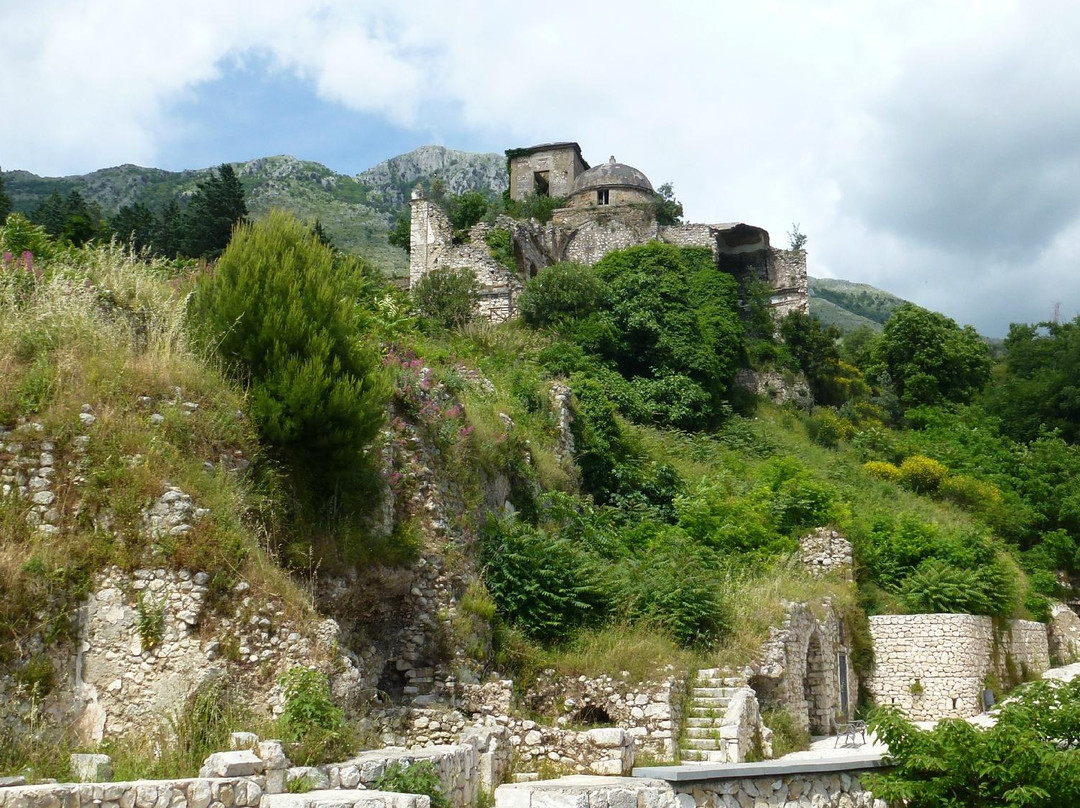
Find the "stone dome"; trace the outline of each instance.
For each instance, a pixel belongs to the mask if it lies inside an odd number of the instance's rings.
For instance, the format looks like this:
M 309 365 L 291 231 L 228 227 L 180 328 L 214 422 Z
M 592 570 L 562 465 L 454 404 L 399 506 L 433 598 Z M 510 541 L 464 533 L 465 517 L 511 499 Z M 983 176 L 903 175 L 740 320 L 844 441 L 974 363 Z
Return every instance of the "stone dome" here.
M 655 191 L 644 173 L 639 170 L 628 165 L 616 162 L 613 155 L 607 163 L 600 164 L 583 172 L 575 179 L 573 194 L 594 189 L 623 187 L 639 189 L 651 194 Z

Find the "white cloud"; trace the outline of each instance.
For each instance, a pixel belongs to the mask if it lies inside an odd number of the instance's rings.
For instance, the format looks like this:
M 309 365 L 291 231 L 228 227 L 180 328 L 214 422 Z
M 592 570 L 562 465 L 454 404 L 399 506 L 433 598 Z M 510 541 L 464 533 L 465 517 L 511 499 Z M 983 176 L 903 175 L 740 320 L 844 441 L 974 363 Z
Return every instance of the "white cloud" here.
M 483 0 L 449 3 L 442 0 L 322 0 L 190 0 L 182 5 L 138 0 L 0 0 L 0 30 L 7 32 L 0 56 L 1 162 L 41 173 L 81 172 L 112 163 L 160 161 L 169 133 L 186 124 L 169 117 L 177 99 L 219 76 L 229 61 L 256 54 L 273 69 L 299 74 L 327 101 L 421 131 L 473 131 L 479 140 L 512 146 L 552 139 L 577 139 L 594 162 L 613 154 L 645 170 L 658 183 L 671 179 L 689 214 L 699 220 L 746 220 L 768 227 L 778 242 L 794 220 L 809 234 L 812 271 L 873 282 L 999 333 L 1010 316 L 1035 318 L 1049 299 L 1080 300 L 1077 272 L 1080 162 L 1080 104 L 1075 93 L 1080 63 L 1071 39 L 1080 11 L 1063 0 L 1035 4 L 995 0 L 959 0 L 949 3 L 765 0 L 761 2 L 548 2 L 540 6 Z

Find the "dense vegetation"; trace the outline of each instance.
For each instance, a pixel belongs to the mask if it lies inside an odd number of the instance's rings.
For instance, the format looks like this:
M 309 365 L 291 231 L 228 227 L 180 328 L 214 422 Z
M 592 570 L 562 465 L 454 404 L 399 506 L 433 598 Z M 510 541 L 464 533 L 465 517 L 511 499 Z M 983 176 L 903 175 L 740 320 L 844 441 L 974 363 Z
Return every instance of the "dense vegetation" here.
M 216 262 L 200 266 L 82 240 L 84 209 L 77 198 L 60 198 L 53 232 L 13 213 L 0 231 L 0 426 L 32 418 L 69 441 L 83 403 L 98 408 L 83 506 L 49 542 L 28 527 L 13 499 L 0 500 L 0 647 L 10 653 L 47 619 L 63 638 L 71 608 L 103 565 L 200 566 L 223 598 L 239 574 L 307 609 L 294 581 L 327 565 L 397 564 L 419 549 L 415 514 L 400 514 L 391 537 L 376 537 L 364 512 L 378 501 L 371 476 L 383 442 L 401 436 L 428 444 L 456 499 L 452 546 L 434 548 L 458 560 L 470 582 L 457 629 L 471 643 L 472 622 L 494 623 L 494 641 L 467 649 L 476 666 L 526 676 L 542 666 L 654 673 L 656 660 L 742 665 L 783 613 L 782 601 L 833 598 L 855 628 L 856 665 L 869 664 L 864 613 L 942 611 L 1043 618 L 1080 568 L 1080 461 L 1073 394 L 1080 323 L 1014 327 L 998 366 L 972 330 L 912 305 L 898 307 L 880 334 L 858 330 L 845 335 L 797 313 L 773 326 L 759 289 L 740 290 L 704 250 L 653 244 L 613 253 L 593 267 L 559 264 L 531 280 L 520 300 L 522 321 L 496 325 L 473 321 L 477 281 L 467 273 L 433 274 L 409 296 L 385 284 L 376 266 L 332 250 L 313 228 L 280 211 L 247 225 L 225 169 L 199 192 L 218 198 L 188 206 L 233 234 Z M 279 730 L 314 757 L 350 737 L 319 682 L 297 676 L 288 681 L 295 700 Z M 183 541 L 147 542 L 139 527 L 140 510 L 167 478 L 209 506 L 214 518 Z M 857 584 L 808 578 L 792 560 L 800 535 L 825 524 L 837 527 L 855 544 Z M 808 410 L 753 401 L 733 383 L 737 369 L 749 367 L 807 379 L 817 403 Z M 190 418 L 170 408 L 157 426 L 133 402 L 174 400 L 176 387 L 200 406 Z M 573 451 L 569 454 L 550 400 L 553 383 L 571 390 Z M 204 463 L 229 448 L 256 460 L 247 477 L 208 471 Z M 480 196 L 449 200 L 459 230 L 492 209 Z M 486 489 L 496 477 L 507 480 L 510 508 L 489 509 Z M 102 542 L 95 528 L 106 517 L 120 541 Z M 131 209 L 128 217 L 155 233 L 145 211 Z

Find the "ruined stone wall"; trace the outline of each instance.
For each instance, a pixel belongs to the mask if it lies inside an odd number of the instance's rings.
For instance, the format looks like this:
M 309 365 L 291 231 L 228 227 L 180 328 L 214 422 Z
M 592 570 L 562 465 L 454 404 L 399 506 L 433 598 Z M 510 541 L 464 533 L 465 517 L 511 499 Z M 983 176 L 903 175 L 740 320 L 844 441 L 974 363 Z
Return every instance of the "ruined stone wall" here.
M 808 382 L 802 373 L 782 373 L 777 371 L 761 370 L 756 371 L 746 368 L 741 368 L 736 371 L 734 384 L 758 396 L 764 397 L 777 404 L 782 404 L 791 402 L 801 407 L 809 407 L 813 401 Z
M 418 187 L 412 194 L 410 205 L 410 269 L 409 280 L 410 288 L 415 286 L 424 275 L 435 268 L 437 257 L 445 250 L 452 246 L 453 238 L 452 227 L 448 218 L 439 207 L 425 198 L 422 191 Z
M 819 577 L 828 574 L 837 574 L 847 580 L 851 580 L 853 569 L 853 551 L 851 543 L 832 528 L 822 527 L 802 538 L 799 543 L 800 556 L 802 564 L 813 575 Z
M 798 726 L 815 734 L 831 734 L 835 729 L 838 718 L 844 713 L 843 695 L 846 689 L 848 715 L 853 710 L 857 692 L 857 678 L 848 660 L 841 668 L 841 655 L 847 661 L 850 650 L 839 614 L 828 603 L 821 605 L 822 617 L 816 616 L 808 604 L 790 604 L 782 626 L 770 628 L 770 636 L 753 667 L 750 685 L 764 704 L 784 707 Z
M 1049 667 L 1046 626 L 1030 621 L 1012 621 L 1010 628 L 996 638 L 991 617 L 956 614 L 920 614 L 916 615 L 883 615 L 870 617 L 870 624 L 876 665 L 867 685 L 876 703 L 900 706 L 913 720 L 934 720 L 945 717 L 966 718 L 982 712 L 982 692 L 992 672 L 1002 685 L 1016 684 L 1018 675 L 1037 676 Z
M 809 303 L 808 282 L 805 250 L 783 250 L 770 247 L 768 262 L 768 281 L 773 286 L 772 305 L 777 317 L 783 317 L 794 310 L 805 314 L 809 314 Z
M 645 206 L 623 206 L 614 208 L 564 209 L 555 212 L 553 222 L 570 232 L 563 258 L 567 260 L 591 265 L 602 259 L 607 253 L 628 247 L 646 244 L 657 237 L 657 225 L 652 211 Z
M 1051 610 L 1051 621 L 1048 627 L 1049 637 L 1049 652 L 1052 663 L 1056 665 L 1065 665 L 1080 659 L 1080 617 L 1068 606 L 1062 603 L 1054 603 Z
M 597 677 L 560 677 L 549 671 L 540 676 L 536 684 L 523 695 L 523 701 L 529 711 L 552 718 L 558 726 L 567 727 L 577 725 L 600 724 L 623 728 L 634 740 L 638 751 L 647 753 L 661 759 L 675 760 L 678 735 L 682 720 L 681 703 L 687 684 L 684 676 L 670 675 L 661 681 L 636 684 L 608 675 Z
M 514 156 L 510 161 L 510 188 L 511 198 L 519 201 L 536 192 L 534 172 L 546 172 L 549 185 L 548 195 L 552 197 L 562 197 L 569 196 L 573 189 L 574 181 L 586 168 L 573 146 L 565 146 L 560 148 L 538 151 L 531 154 Z
M 658 238 L 662 242 L 682 247 L 700 247 L 709 248 L 716 257 L 718 253 L 716 231 L 710 224 L 692 224 L 688 223 L 669 226 L 661 226 L 658 231 Z

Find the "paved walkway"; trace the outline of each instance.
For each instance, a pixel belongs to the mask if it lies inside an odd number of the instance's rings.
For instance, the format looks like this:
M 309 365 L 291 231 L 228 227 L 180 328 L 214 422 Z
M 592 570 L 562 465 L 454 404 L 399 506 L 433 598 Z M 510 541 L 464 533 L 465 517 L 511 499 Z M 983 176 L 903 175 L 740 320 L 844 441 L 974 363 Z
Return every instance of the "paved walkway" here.
M 865 756 L 869 754 L 885 755 L 888 751 L 887 746 L 878 740 L 872 733 L 867 733 L 867 744 L 855 746 L 836 746 L 836 736 L 823 736 L 813 738 L 809 749 L 784 755 L 780 760 L 841 760 L 847 757 Z M 1080 676 L 1080 662 L 1050 669 L 1043 673 L 1042 678 L 1068 681 Z M 967 719 L 971 723 L 980 727 L 990 727 L 996 723 L 996 708 Z M 936 725 L 935 721 L 914 722 L 919 729 L 930 730 Z

